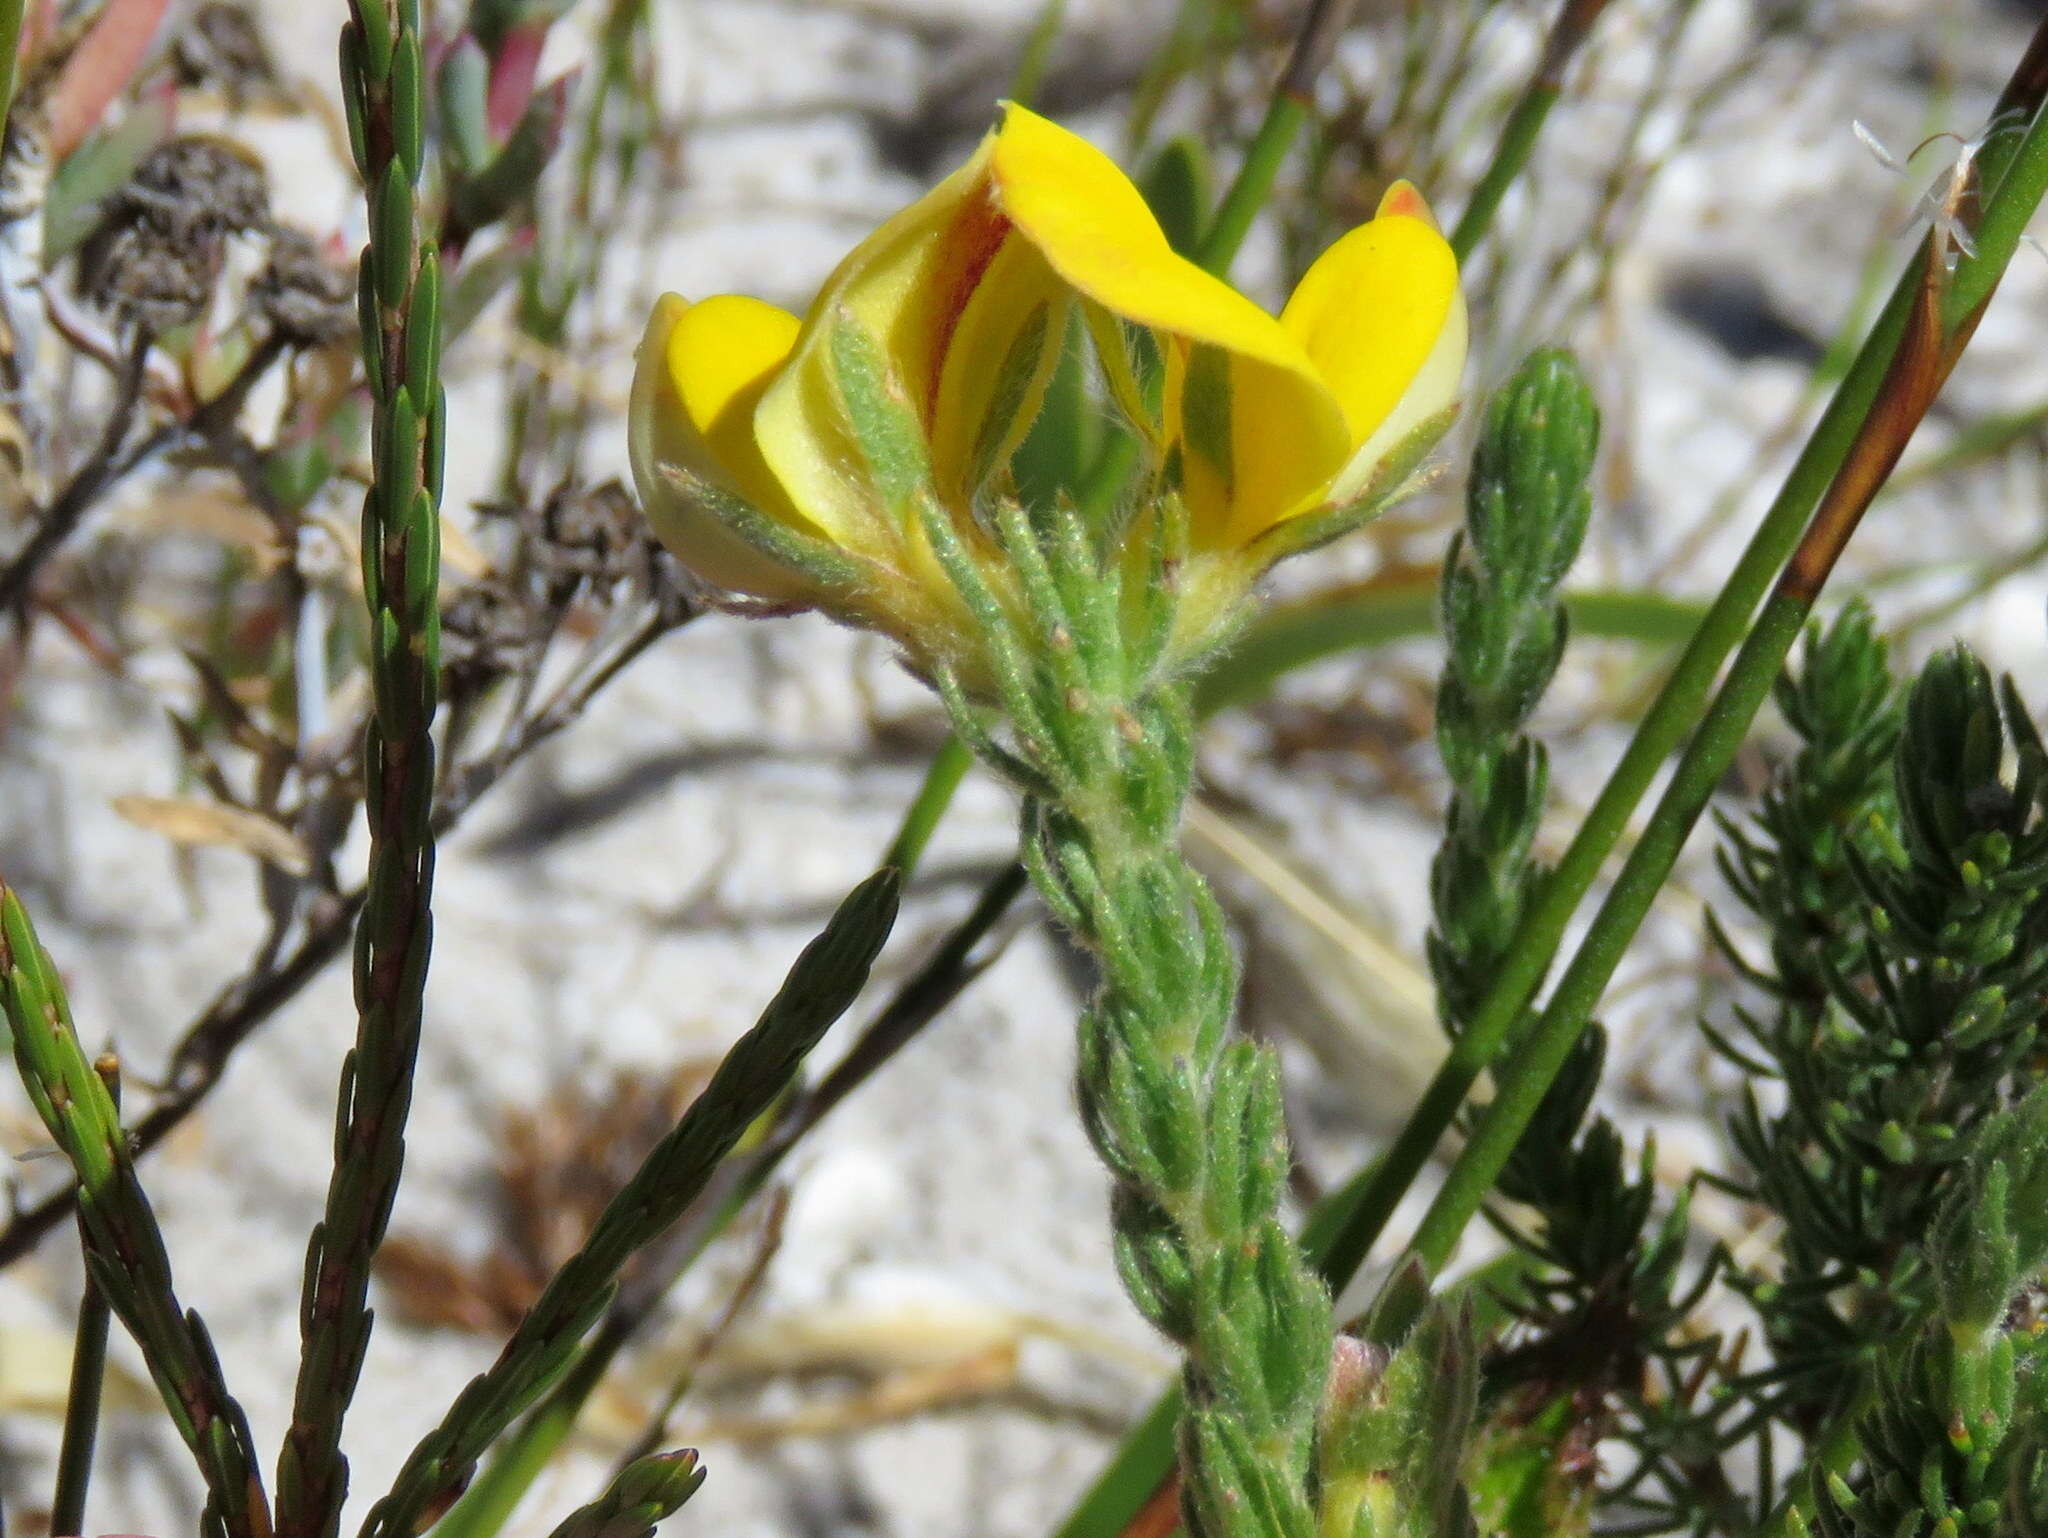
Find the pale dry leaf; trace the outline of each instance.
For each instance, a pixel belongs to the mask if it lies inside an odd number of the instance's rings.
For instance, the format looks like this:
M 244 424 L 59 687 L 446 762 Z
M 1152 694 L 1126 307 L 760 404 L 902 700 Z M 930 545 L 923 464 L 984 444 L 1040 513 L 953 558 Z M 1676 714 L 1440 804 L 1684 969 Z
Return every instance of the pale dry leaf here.
M 1016 1385 L 1017 1358 L 1014 1346 L 1000 1346 L 936 1366 L 908 1369 L 884 1377 L 870 1388 L 844 1400 L 809 1403 L 788 1416 L 723 1418 L 688 1430 L 684 1441 L 771 1442 L 793 1437 L 842 1435 L 908 1419 L 925 1412 L 1004 1394 Z
M 287 828 L 260 814 L 211 802 L 182 798 L 131 795 L 114 798 L 111 804 L 115 813 L 134 825 L 188 846 L 236 848 L 290 875 L 303 876 L 311 871 L 311 856 L 302 842 Z
M 713 1349 L 707 1367 L 713 1379 L 837 1368 L 878 1375 L 935 1368 L 1034 1337 L 1052 1340 L 1143 1377 L 1163 1372 L 1170 1366 L 1160 1355 L 1100 1331 L 1035 1314 L 971 1300 L 918 1299 L 913 1301 L 828 1303 L 763 1317 L 733 1330 Z
M 287 553 L 279 539 L 274 523 L 232 486 L 170 488 L 137 501 L 124 511 L 123 521 L 142 532 L 191 534 L 211 539 L 250 556 L 259 575 L 269 575 L 285 561 Z
M 68 1403 L 70 1368 L 74 1344 L 73 1332 L 21 1323 L 0 1326 L 0 1413 L 61 1418 Z M 102 1407 L 116 1411 L 146 1410 L 159 1403 L 152 1387 L 112 1360 L 108 1361 Z
M 811 1305 L 753 1319 L 723 1335 L 699 1362 L 702 1336 L 686 1333 L 642 1353 L 611 1397 L 597 1401 L 583 1428 L 602 1442 L 626 1442 L 641 1428 L 645 1412 L 644 1395 L 668 1383 L 685 1364 L 703 1386 L 723 1386 L 812 1373 L 849 1373 L 871 1380 L 872 1388 L 848 1403 L 822 1407 L 827 1421 L 812 1430 L 848 1429 L 837 1423 L 876 1419 L 875 1403 L 891 1403 L 904 1385 L 957 1385 L 957 1373 L 974 1379 L 993 1362 L 1010 1371 L 1023 1344 L 1034 1339 L 1055 1343 L 1142 1382 L 1164 1380 L 1174 1365 L 1164 1353 L 1092 1326 L 970 1299 L 920 1298 L 900 1301 L 851 1301 Z M 792 1434 L 779 1420 L 775 1430 L 755 1429 L 760 1436 Z M 976 1392 L 998 1392 L 1009 1385 L 1001 1381 Z

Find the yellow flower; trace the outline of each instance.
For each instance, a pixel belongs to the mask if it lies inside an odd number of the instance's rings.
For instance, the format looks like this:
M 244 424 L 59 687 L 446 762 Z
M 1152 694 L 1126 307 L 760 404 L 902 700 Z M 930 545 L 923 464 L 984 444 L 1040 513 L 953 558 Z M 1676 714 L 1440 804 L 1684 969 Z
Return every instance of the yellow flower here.
M 1138 190 L 1101 151 L 1042 117 L 1012 104 L 966 164 L 856 247 L 831 275 L 805 319 L 745 297 L 660 301 L 640 348 L 630 435 L 635 473 L 657 534 L 713 585 L 788 604 L 813 604 L 896 635 L 920 661 L 955 653 L 970 626 L 926 536 L 933 505 L 977 552 L 994 548 L 975 517 L 1035 414 L 1076 304 L 1083 309 L 1125 410 L 1157 415 L 1140 429 L 1155 451 L 1156 488 L 1178 493 L 1187 515 L 1189 556 L 1245 554 L 1288 521 L 1383 492 L 1374 475 L 1386 462 L 1412 462 L 1455 401 L 1467 331 L 1455 260 L 1414 189 L 1397 184 L 1373 220 L 1344 236 L 1314 263 L 1277 318 L 1172 250 Z M 1165 367 L 1149 409 L 1123 358 L 1122 326 L 1149 332 Z

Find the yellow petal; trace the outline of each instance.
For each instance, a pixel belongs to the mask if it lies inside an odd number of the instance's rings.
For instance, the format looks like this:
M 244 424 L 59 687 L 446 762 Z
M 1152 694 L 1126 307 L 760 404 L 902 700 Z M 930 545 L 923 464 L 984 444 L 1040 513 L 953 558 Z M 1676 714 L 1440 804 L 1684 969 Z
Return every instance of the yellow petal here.
M 665 353 L 668 370 L 686 419 L 699 435 L 736 490 L 766 511 L 781 511 L 788 499 L 764 460 L 753 432 L 752 417 L 760 398 L 786 360 L 799 332 L 798 318 L 775 306 L 746 296 L 722 294 L 690 306 L 679 315 L 669 333 Z
M 1139 192 L 1108 157 L 1079 137 L 1020 106 L 1009 105 L 994 142 L 993 175 L 1002 209 L 1063 280 L 1119 318 L 1161 335 L 1167 359 L 1166 430 L 1186 458 L 1186 489 L 1198 539 L 1236 541 L 1316 501 L 1347 458 L 1352 443 L 1340 407 L 1302 347 L 1268 313 L 1173 250 Z
M 892 378 L 925 427 L 934 485 L 953 504 L 971 494 L 981 473 L 1015 446 L 1036 409 L 1055 361 L 1069 295 L 1041 258 L 1016 239 L 1010 221 L 993 202 L 988 176 L 992 135 L 967 163 L 860 243 L 829 276 L 805 321 L 789 370 L 763 397 L 755 429 L 770 465 L 804 510 L 841 540 L 858 541 L 873 504 L 850 467 L 860 462 L 831 381 L 830 326 L 851 319 L 880 343 Z
M 1364 481 L 1374 461 L 1419 422 L 1452 403 L 1464 359 L 1466 322 L 1455 257 L 1412 188 L 1399 182 L 1381 207 L 1417 210 L 1386 213 L 1344 235 L 1309 268 L 1283 311 L 1280 324 L 1306 349 L 1341 404 L 1354 451 L 1333 492 L 1339 499 Z
M 1332 487 L 1331 500 L 1344 503 L 1364 488 L 1382 459 L 1424 422 L 1448 409 L 1459 399 L 1468 343 L 1468 317 L 1462 291 L 1457 291 L 1431 350 L 1395 405 L 1356 451 Z
M 667 471 L 679 470 L 746 499 L 767 514 L 807 534 L 817 531 L 794 506 L 763 460 L 750 427 L 754 407 L 784 361 L 797 330 L 796 318 L 773 306 L 739 296 L 720 296 L 694 305 L 672 293 L 657 303 L 639 348 L 629 414 L 629 451 L 642 501 L 656 534 L 685 565 L 716 586 L 781 601 L 807 596 L 809 583 L 738 537 L 674 483 Z

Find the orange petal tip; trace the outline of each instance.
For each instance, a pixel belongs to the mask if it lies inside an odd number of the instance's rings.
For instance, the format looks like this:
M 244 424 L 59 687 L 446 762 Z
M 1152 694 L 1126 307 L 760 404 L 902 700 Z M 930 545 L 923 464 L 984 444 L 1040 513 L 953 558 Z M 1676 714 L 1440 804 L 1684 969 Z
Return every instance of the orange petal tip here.
M 1395 182 L 1387 188 L 1376 210 L 1376 218 L 1400 216 L 1418 219 L 1433 229 L 1440 228 L 1432 210 L 1421 192 L 1413 183 L 1403 179 Z

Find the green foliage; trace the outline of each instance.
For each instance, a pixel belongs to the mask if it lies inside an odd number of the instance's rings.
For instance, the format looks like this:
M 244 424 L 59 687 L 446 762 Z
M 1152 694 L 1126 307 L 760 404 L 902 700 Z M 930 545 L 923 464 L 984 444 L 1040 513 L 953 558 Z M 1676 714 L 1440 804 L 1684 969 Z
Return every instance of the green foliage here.
M 1929 1316 L 1937 1301 L 1924 1241 L 1981 1126 L 2007 1102 L 2038 1033 L 2048 931 L 2048 826 L 2041 815 L 2047 760 L 2024 708 L 1962 647 L 1932 659 L 1900 709 L 1867 615 L 1853 607 L 1810 643 L 1802 682 L 1780 691 L 1803 749 L 1767 797 L 1754 834 L 1731 835 L 1724 868 L 1773 935 L 1771 967 L 1751 970 L 1776 1006 L 1768 1017 L 1746 1016 L 1737 1060 L 1783 1079 L 1784 1105 L 1770 1111 L 1752 1089 L 1730 1129 L 1750 1172 L 1747 1192 L 1785 1218 L 1781 1272 L 1746 1283 L 1776 1360 L 1768 1379 L 1751 1384 L 1773 1416 L 1809 1433 L 1838 1415 L 1859 1391 L 1874 1351 Z M 2004 778 L 2008 744 L 2017 758 L 2014 778 Z
M 1869 1405 L 1860 1422 L 1863 1467 L 1855 1479 L 1830 1481 L 1820 1495 L 1814 1528 L 1826 1538 L 1958 1538 L 1965 1534 L 2037 1533 L 2048 1520 L 2048 1336 L 2040 1316 L 2043 1268 L 2048 1265 L 2048 1086 L 1982 1125 L 1972 1153 L 1952 1181 L 1928 1245 L 1928 1267 L 1942 1280 L 1932 1318 L 1890 1341 L 1877 1356 Z M 1935 666 L 1927 675 L 1953 681 L 1951 669 Z
M 650 1538 L 659 1522 L 680 1508 L 703 1482 L 704 1474 L 693 1449 L 650 1455 L 627 1464 L 598 1499 L 573 1513 L 555 1528 L 550 1538 Z
M 1484 790 L 1506 762 L 1525 754 L 1541 759 L 1540 750 L 1518 735 L 1556 669 L 1566 639 L 1566 619 L 1557 590 L 1580 550 L 1592 508 L 1588 486 L 1599 437 L 1599 413 L 1577 362 L 1566 351 L 1540 350 L 1531 354 L 1488 404 L 1468 483 L 1466 520 L 1445 557 L 1440 603 L 1448 656 L 1437 704 L 1437 741 L 1454 784 L 1484 805 Z
M 1468 485 L 1466 521 L 1446 552 L 1439 604 L 1447 654 L 1436 706 L 1436 740 L 1453 789 L 1430 879 L 1435 924 L 1425 942 L 1444 1026 L 1455 1037 L 1483 1000 L 1547 872 L 1532 854 L 1548 791 L 1548 756 L 1523 729 L 1555 672 L 1565 644 L 1568 623 L 1558 590 L 1583 541 L 1591 509 L 1588 484 L 1598 443 L 1599 415 L 1576 361 L 1565 352 L 1533 352 L 1488 405 Z M 1589 1035 L 1523 1143 L 1527 1155 L 1511 1166 L 1509 1194 L 1520 1200 L 1556 1189 L 1546 1155 L 1567 1150 L 1597 1079 L 1601 1050 L 1597 1031 Z
M 1568 1056 L 1500 1176 L 1499 1194 L 1528 1208 L 1534 1223 L 1505 1225 L 1530 1264 L 1505 1290 L 1515 1326 L 1485 1359 L 1490 1425 L 1474 1478 L 1495 1531 L 1582 1531 L 1592 1514 L 1592 1447 L 1605 1436 L 1625 1438 L 1640 1467 L 1630 1500 L 1638 1515 L 1690 1481 L 1672 1462 L 1675 1448 L 1693 1439 L 1692 1416 L 1671 1410 L 1701 1348 L 1681 1332 L 1711 1267 L 1688 1289 L 1679 1285 L 1687 1228 L 1685 1203 L 1657 1217 L 1650 1146 L 1634 1161 L 1606 1118 L 1585 1121 L 1605 1060 L 1605 1034 L 1594 1024 Z M 1538 351 L 1489 402 L 1469 481 L 1466 525 L 1452 538 L 1440 596 L 1447 659 L 1437 701 L 1437 741 L 1453 790 L 1431 879 L 1436 919 L 1427 947 L 1444 1024 L 1455 1037 L 1480 1006 L 1547 874 L 1532 854 L 1548 791 L 1547 756 L 1524 728 L 1559 664 L 1568 628 L 1559 588 L 1586 534 L 1599 414 L 1570 354 Z
M 1426 944 L 1443 1023 L 1456 1036 L 1481 1003 L 1547 873 L 1532 854 L 1550 782 L 1546 753 L 1523 729 L 1555 671 L 1566 641 L 1567 621 L 1558 590 L 1583 541 L 1592 505 L 1587 487 L 1598 443 L 1599 415 L 1576 361 L 1566 352 L 1540 351 L 1531 355 L 1488 405 L 1468 485 L 1466 521 L 1447 551 L 1439 603 L 1447 656 L 1437 699 L 1435 738 L 1453 789 L 1430 879 L 1435 922 Z M 1523 1144 L 1538 1165 L 1516 1165 L 1510 1195 L 1551 1189 L 1541 1153 L 1567 1147 L 1597 1079 L 1601 1050 L 1596 1031 L 1588 1036 Z
M 848 326 L 837 368 L 868 468 L 896 513 L 921 526 L 991 654 L 984 675 L 938 677 L 960 733 L 1025 793 L 1024 854 L 1047 902 L 1094 956 L 1102 984 L 1080 1020 L 1082 1112 L 1114 1180 L 1116 1261 L 1140 1310 L 1188 1349 L 1179 1437 L 1196 1533 L 1371 1538 L 1667 1529 L 1753 1532 L 1768 1515 L 1839 1538 L 2048 1529 L 2048 1396 L 2040 1305 L 2048 1242 L 2048 1131 L 2037 1030 L 2048 966 L 2048 757 L 2018 700 L 1963 651 L 1937 658 L 1904 702 L 1867 614 L 1851 607 L 1777 691 L 1801 747 L 1751 826 L 1725 826 L 1724 871 L 1764 930 L 1763 1004 L 1721 1042 L 1743 1069 L 1781 1082 L 1750 1097 L 1733 1123 L 1750 1197 L 1784 1236 L 1772 1270 L 1741 1276 L 1771 1360 L 1743 1378 L 1694 1310 L 1716 1266 L 1611 1124 L 1590 1114 L 1605 1047 L 1589 1015 L 1642 910 L 1601 909 L 1578 998 L 1532 1022 L 1530 1004 L 1567 924 L 1656 770 L 1671 757 L 1821 494 L 1897 413 L 1886 383 L 1923 274 L 1917 263 L 1553 881 L 1534 854 L 1549 766 L 1526 726 L 1565 644 L 1563 579 L 1584 533 L 1598 419 L 1569 358 L 1539 353 L 1491 403 L 1440 599 L 1448 656 L 1437 733 L 1454 792 L 1433 877 L 1429 956 L 1455 1057 L 1384 1164 L 1313 1230 L 1348 1273 L 1489 1066 L 1503 1107 L 1534 1085 L 1491 1165 L 1456 1166 L 1422 1263 L 1396 1270 L 1390 1316 L 1422 1318 L 1395 1349 L 1331 1337 L 1330 1299 L 1278 1219 L 1288 1156 L 1273 1055 L 1229 1035 L 1237 968 L 1214 903 L 1175 848 L 1195 755 L 1187 683 L 1173 648 L 1185 530 L 1172 502 L 1128 509 L 1123 481 L 1138 444 L 1090 412 L 1079 320 L 1028 441 L 966 518 L 937 510 L 905 398 Z M 334 1183 L 308 1255 L 304 1364 L 280 1473 L 280 1532 L 331 1536 L 347 1485 L 340 1427 L 368 1339 L 367 1277 L 398 1179 L 431 923 L 444 339 L 524 262 L 521 323 L 552 347 L 575 342 L 570 304 L 597 276 L 599 242 L 490 251 L 441 282 L 477 226 L 525 216 L 564 126 L 567 84 L 495 98 L 531 64 L 562 0 L 474 0 L 465 31 L 429 49 L 417 0 L 357 0 L 342 50 L 348 130 L 370 208 L 360 296 L 373 470 L 362 539 L 376 718 L 363 764 L 374 849 L 356 963 L 361 1032 L 342 1079 Z M 892 920 L 898 879 L 886 871 L 853 894 L 750 1033 L 370 1515 L 375 1538 L 408 1538 L 433 1524 L 491 1441 L 560 1374 L 634 1250 L 774 1165 L 719 1166 L 859 988 Z M 10 894 L 0 894 L 0 997 L 29 1096 L 75 1172 L 93 1286 L 136 1336 L 207 1481 L 209 1538 L 270 1530 L 247 1433 L 198 1319 L 181 1308 L 116 1106 L 78 1044 L 55 972 Z M 1316 101 L 1311 80 L 1348 8 L 1318 2 L 1221 216 L 1208 220 L 1203 152 L 1180 140 L 1153 158 L 1145 187 L 1176 247 L 1224 268 Z M 1619 887 L 1647 905 L 1804 618 L 1781 589 L 1680 766 L 1696 788 L 1659 806 Z M 2041 136 L 1987 143 L 1980 249 L 1934 276 L 1950 319 L 1985 298 L 2039 193 Z M 1568 0 L 1454 238 L 1467 253 L 1530 152 L 1566 61 L 1602 4 Z M 698 1488 L 694 1453 L 634 1461 L 555 1538 L 639 1538 Z M 44 208 L 53 261 L 85 193 L 161 127 L 147 104 L 64 169 Z M 1431 1301 L 1432 1272 L 1487 1196 L 1515 1251 L 1484 1291 Z M 876 1023 L 897 1041 L 956 991 L 972 934 Z M 267 474 L 299 513 L 350 449 L 343 429 L 293 467 L 275 450 Z M 1160 359 L 1096 335 L 1116 396 L 1142 424 Z M 605 23 L 604 81 L 622 90 L 647 7 L 616 3 Z M 1805 1488 L 1772 1513 L 1771 1446 L 1800 1442 Z M 1273 531 L 1267 553 L 1308 545 L 1358 521 L 1352 508 Z M 947 760 L 897 851 L 914 857 L 958 774 Z M 1746 1438 L 1757 1446 L 1761 1508 L 1734 1492 L 1723 1457 Z M 552 438 L 539 388 L 515 409 L 514 440 Z M 651 107 L 616 142 L 624 180 L 655 133 Z M 1556 1058 L 1518 1078 L 1533 1040 L 1555 1024 Z M 739 513 L 728 520 L 749 540 L 793 539 Z M 976 911 L 984 931 L 1008 899 L 1007 876 Z
M 427 104 L 418 6 L 390 0 L 357 0 L 344 33 L 342 86 L 368 201 L 370 241 L 362 257 L 359 296 L 362 351 L 372 399 L 373 480 L 362 501 L 363 592 L 369 610 L 374 710 L 364 750 L 371 846 L 365 908 L 357 929 L 354 973 L 358 1033 L 341 1071 L 333 1170 L 323 1214 L 310 1237 L 300 1311 L 301 1358 L 291 1423 L 279 1462 L 277 1526 L 282 1538 L 333 1538 L 348 1489 L 348 1462 L 341 1450 L 343 1421 L 362 1368 L 373 1320 L 368 1299 L 372 1259 L 381 1245 L 402 1169 L 432 935 L 434 720 L 439 700 L 440 491 L 447 428 L 440 378 L 440 279 L 420 185 Z
M 1813 1027 L 1826 1006 L 1829 973 L 1852 974 L 1869 936 L 1859 918 L 1865 909 L 1850 861 L 1851 848 L 1871 848 L 1874 823 L 1891 817 L 1891 762 L 1904 707 L 1867 605 L 1852 600 L 1830 625 L 1809 632 L 1802 666 L 1783 674 L 1774 692 L 1778 709 L 1799 740 L 1796 759 L 1765 791 L 1752 833 L 1730 818 L 1719 819 L 1723 843 L 1717 859 L 1724 879 L 1764 926 L 1772 950 L 1769 970 L 1743 969 L 1785 1014 L 1766 1027 L 1745 1018 L 1745 1025 L 1788 1041 Z
M 755 1027 L 730 1050 L 688 1111 L 606 1206 L 580 1250 L 551 1278 L 489 1370 L 464 1387 L 439 1424 L 411 1452 L 389 1492 L 370 1512 L 364 1538 L 405 1538 L 441 1512 L 466 1486 L 482 1453 L 554 1380 L 608 1304 L 619 1272 L 631 1256 L 673 1224 L 700 1193 L 743 1134 L 788 1088 L 804 1058 L 857 996 L 895 919 L 900 884 L 898 872 L 885 868 L 850 892 L 826 928 L 806 947 Z
M 270 1519 L 246 1417 L 228 1389 L 203 1321 L 178 1301 L 168 1254 L 141 1184 L 111 1090 L 81 1047 L 57 970 L 14 893 L 0 884 L 0 1001 L 23 1084 L 49 1133 L 78 1175 L 80 1237 L 93 1281 L 141 1348 L 173 1423 L 194 1455 L 209 1492 L 200 1530 L 209 1538 L 267 1538 Z

